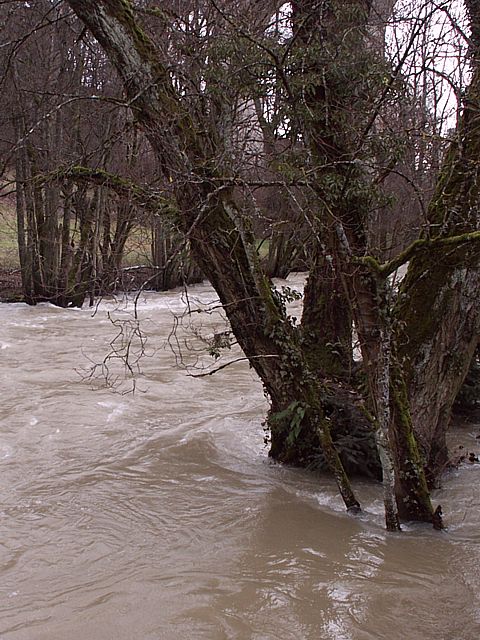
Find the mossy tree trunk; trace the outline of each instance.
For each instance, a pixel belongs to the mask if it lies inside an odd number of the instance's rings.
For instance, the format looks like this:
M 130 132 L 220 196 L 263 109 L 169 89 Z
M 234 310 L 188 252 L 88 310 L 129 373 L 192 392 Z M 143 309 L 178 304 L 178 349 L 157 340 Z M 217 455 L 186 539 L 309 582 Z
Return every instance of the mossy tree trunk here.
M 301 100 L 308 108 L 302 116 L 308 140 L 319 165 L 319 193 L 326 201 L 326 215 L 322 215 L 324 255 L 335 261 L 344 281 L 362 351 L 364 369 L 368 377 L 372 404 L 379 425 L 386 406 L 379 387 L 383 374 L 381 365 L 388 331 L 385 322 L 390 313 L 389 304 L 381 295 L 388 272 L 375 270 L 368 242 L 368 212 L 375 204 L 375 193 L 369 186 L 369 177 L 358 168 L 369 147 L 357 139 L 359 132 L 372 131 L 371 106 L 364 96 L 362 66 L 372 54 L 372 48 L 367 45 L 365 27 L 370 9 L 368 2 L 336 2 L 329 13 L 321 13 L 315 1 L 304 0 L 293 3 L 297 38 L 302 54 L 300 68 L 308 73 L 301 90 Z M 456 241 L 451 246 L 433 247 L 415 255 L 401 290 L 394 316 L 394 329 L 390 368 L 390 405 L 391 423 L 386 443 L 395 461 L 395 489 L 399 513 L 404 519 L 431 520 L 432 510 L 423 465 L 433 479 L 447 459 L 445 435 L 452 406 L 479 340 L 480 294 L 479 254 L 474 246 Z M 447 238 L 478 230 L 479 216 L 479 60 L 479 17 L 477 0 L 469 0 L 468 7 L 472 28 L 471 54 L 473 73 L 456 139 L 447 156 L 428 214 L 429 226 L 423 238 Z M 329 50 L 334 52 L 334 59 L 328 61 Z M 348 116 L 351 128 L 344 126 Z
M 430 479 L 434 479 L 448 459 L 446 434 L 454 401 L 465 377 L 480 339 L 480 253 L 476 244 L 458 242 L 449 246 L 434 247 L 412 259 L 401 288 L 396 309 L 398 331 L 397 340 L 398 356 L 404 370 L 411 413 Z M 428 229 L 423 236 L 431 239 L 458 236 L 479 229 L 480 218 L 480 6 L 477 0 L 467 2 L 472 28 L 471 48 L 472 80 L 463 100 L 463 109 L 455 137 L 446 155 L 436 189 L 428 210 Z
M 365 138 L 376 106 L 368 85 L 375 73 L 382 70 L 382 60 L 377 59 L 374 48 L 368 40 L 367 26 L 369 18 L 370 4 L 361 0 L 350 2 L 334 2 L 327 12 L 312 0 L 293 2 L 295 32 L 297 36 L 300 74 L 305 74 L 298 90 L 298 101 L 305 109 L 300 114 L 305 132 L 318 166 L 318 194 L 324 205 L 319 224 L 324 257 L 334 265 L 343 283 L 343 295 L 348 302 L 358 335 L 364 370 L 368 382 L 370 405 L 375 420 L 377 445 L 383 471 L 387 528 L 394 530 L 399 528 L 395 492 L 398 503 L 403 493 L 415 494 L 415 510 L 403 509 L 403 515 L 410 519 L 431 520 L 433 513 L 422 466 L 419 462 L 414 435 L 406 431 L 408 422 L 391 422 L 391 400 L 398 395 L 396 387 L 401 381 L 391 375 L 392 364 L 390 306 L 386 276 L 373 272 L 368 263 L 361 260 L 370 253 L 368 234 L 370 213 L 376 206 L 376 193 L 368 173 L 362 169 L 363 160 L 368 162 L 369 147 Z M 306 304 L 322 297 L 325 280 L 317 279 L 317 294 L 306 297 Z M 310 311 L 307 307 L 303 314 L 308 319 Z M 342 294 L 337 286 L 337 296 Z M 395 446 L 401 442 L 401 450 Z
M 321 377 L 328 376 L 341 380 L 350 381 L 352 377 L 353 360 L 352 339 L 352 315 L 341 274 L 332 256 L 327 254 L 317 245 L 314 250 L 313 259 L 305 289 L 304 306 L 301 325 L 303 343 L 306 357 L 311 368 Z

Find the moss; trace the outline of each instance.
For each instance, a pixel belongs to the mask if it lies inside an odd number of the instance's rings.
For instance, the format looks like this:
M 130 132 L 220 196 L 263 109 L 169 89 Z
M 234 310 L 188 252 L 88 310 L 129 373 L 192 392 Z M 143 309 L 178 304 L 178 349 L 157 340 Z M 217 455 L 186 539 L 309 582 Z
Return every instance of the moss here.
M 398 476 L 397 489 L 397 501 L 400 516 L 406 519 L 425 521 L 430 521 L 433 515 L 433 510 L 422 461 L 416 440 L 411 419 L 406 385 L 400 369 L 396 363 L 392 366 L 391 389 L 391 396 L 393 408 L 393 433 L 395 441 L 396 472 Z
M 385 277 L 391 274 L 411 259 L 422 254 L 427 254 L 433 250 L 440 248 L 459 248 L 463 245 L 480 242 L 480 231 L 470 231 L 464 233 L 443 237 L 417 239 L 402 252 L 391 260 L 381 265 L 374 259 L 368 256 L 355 260 L 362 264 L 369 266 L 372 270 L 377 272 Z
M 480 84 L 480 69 L 476 67 L 465 101 L 465 107 L 458 131 L 458 138 L 463 144 L 453 141 L 446 155 L 436 189 L 427 213 L 431 234 L 437 236 L 421 238 L 410 249 L 411 256 L 417 255 L 411 262 L 407 275 L 402 285 L 396 310 L 396 316 L 403 328 L 400 333 L 400 356 L 404 355 L 413 360 L 420 352 L 424 352 L 432 338 L 437 332 L 442 321 L 442 313 L 435 313 L 436 309 L 448 309 L 450 281 L 458 268 L 478 264 L 478 250 L 472 251 L 470 245 L 476 243 L 480 238 L 477 228 L 478 200 L 480 192 L 480 182 L 478 178 L 478 158 L 480 154 L 480 138 L 478 131 L 480 120 L 478 105 L 478 88 Z M 418 255 L 418 248 L 423 252 Z
M 353 262 L 359 264 L 364 265 L 371 269 L 374 273 L 381 274 L 382 272 L 382 267 L 378 260 L 373 257 L 374 256 L 362 256 L 364 257 L 353 258 Z
M 330 376 L 341 377 L 345 374 L 345 362 L 340 352 L 343 350 L 343 345 L 339 344 L 324 343 L 316 341 L 308 341 L 308 344 L 306 344 L 304 350 L 307 361 L 312 368 L 325 372 Z
M 396 321 L 396 340 L 399 358 L 404 364 L 408 383 L 414 374 L 413 365 L 428 356 L 428 351 L 444 320 L 444 312 L 449 309 L 455 290 L 453 279 L 459 268 L 464 268 L 478 261 L 478 252 L 472 252 L 470 245 L 460 245 L 445 253 L 444 247 L 439 247 L 411 262 L 409 269 L 400 289 L 393 316 Z
M 131 198 L 143 208 L 166 217 L 178 217 L 178 208 L 173 198 L 169 195 L 164 196 L 159 192 L 145 188 L 129 179 L 109 172 L 105 170 L 78 165 L 63 167 L 47 174 L 38 174 L 33 181 L 40 185 L 63 178 L 71 178 L 79 182 L 105 186 L 121 196 Z
M 135 19 L 134 12 L 134 6 L 130 0 L 105 0 L 104 4 L 109 10 L 110 15 L 118 20 L 134 38 L 136 47 L 143 57 L 149 60 L 154 66 L 158 66 L 158 59 L 155 48 L 152 42 L 145 32 L 139 26 Z
M 317 255 L 314 260 L 314 264 L 310 271 L 308 281 L 305 288 L 303 313 L 301 326 L 303 351 L 309 367 L 318 377 L 331 376 L 337 378 L 348 378 L 350 374 L 352 361 L 352 326 L 351 309 L 346 296 L 338 265 L 324 259 L 323 255 Z

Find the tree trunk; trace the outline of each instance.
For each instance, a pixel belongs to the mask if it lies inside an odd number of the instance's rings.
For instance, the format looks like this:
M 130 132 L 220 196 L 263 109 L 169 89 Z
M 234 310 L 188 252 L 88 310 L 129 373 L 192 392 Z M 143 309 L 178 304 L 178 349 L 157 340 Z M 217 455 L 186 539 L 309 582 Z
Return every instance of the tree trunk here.
M 29 250 L 28 233 L 28 225 L 25 194 L 26 184 L 24 172 L 24 164 L 23 159 L 24 151 L 22 147 L 17 150 L 16 159 L 16 204 L 17 236 L 22 282 L 23 293 L 26 302 L 30 304 L 33 300 L 32 281 L 32 256 Z
M 466 375 L 474 353 L 480 339 L 480 254 L 476 245 L 458 243 L 448 247 L 433 248 L 412 259 L 400 291 L 396 311 L 398 331 L 398 355 L 405 372 L 412 417 L 430 479 L 434 479 L 448 459 L 446 435 L 453 403 Z M 461 235 L 478 229 L 480 217 L 480 133 L 480 67 L 478 58 L 471 56 L 474 66 L 471 84 L 464 99 L 463 111 L 455 140 L 445 158 L 435 194 L 428 210 L 429 233 L 438 238 Z
M 352 379 L 353 358 L 352 341 L 352 316 L 338 264 L 334 263 L 333 255 L 329 254 L 325 255 L 318 245 L 314 252 L 313 263 L 311 267 L 305 289 L 304 300 L 304 308 L 301 325 L 302 329 L 302 336 L 306 357 L 312 370 L 320 376 L 328 376 L 347 381 Z
M 361 70 L 367 66 L 374 67 L 379 64 L 368 45 L 367 32 L 370 4 L 359 0 L 347 3 L 335 2 L 327 13 L 311 0 L 293 3 L 295 28 L 301 60 L 301 69 L 309 69 L 304 81 L 308 91 L 301 86 L 300 95 L 308 110 L 308 116 L 303 117 L 304 131 L 318 165 L 318 188 L 320 199 L 325 203 L 322 216 L 318 220 L 323 245 L 339 273 L 359 338 L 363 366 L 368 382 L 370 402 L 377 427 L 376 438 L 383 474 L 387 528 L 394 530 L 399 526 L 392 486 L 397 485 L 397 502 L 403 492 L 415 494 L 415 507 L 407 517 L 413 519 L 430 520 L 433 514 L 429 496 L 424 490 L 425 484 L 422 465 L 417 464 L 418 458 L 415 440 L 412 433 L 406 431 L 409 422 L 404 421 L 390 424 L 390 402 L 398 395 L 395 386 L 400 381 L 391 377 L 389 304 L 386 277 L 373 273 L 368 264 L 359 261 L 369 254 L 368 229 L 369 212 L 375 205 L 375 192 L 368 174 L 358 166 L 357 160 L 361 159 L 358 139 L 368 127 L 374 106 L 365 87 L 365 77 Z M 310 304 L 322 295 L 321 288 L 315 296 L 311 295 L 305 301 Z M 394 443 L 403 443 L 402 455 L 394 448 Z M 347 114 L 350 120 L 349 127 L 344 126 Z M 316 287 L 326 287 L 320 280 Z M 310 312 L 307 307 L 303 314 L 307 317 Z
M 68 276 L 72 263 L 73 253 L 73 249 L 71 244 L 70 229 L 72 214 L 73 185 L 70 180 L 66 180 L 63 186 L 62 194 L 63 198 L 63 210 L 61 232 L 61 246 L 60 265 L 58 274 L 57 287 L 58 304 L 61 306 L 67 306 L 68 302 L 67 298 Z

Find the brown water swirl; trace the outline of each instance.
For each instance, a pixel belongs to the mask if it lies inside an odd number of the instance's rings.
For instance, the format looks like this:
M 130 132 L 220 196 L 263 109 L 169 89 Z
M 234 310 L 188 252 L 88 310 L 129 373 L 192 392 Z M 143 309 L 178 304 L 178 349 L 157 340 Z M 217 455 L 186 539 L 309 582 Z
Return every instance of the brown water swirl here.
M 0 370 L 2 401 L 0 408 L 0 639 L 5 640 L 170 640 L 178 639 L 239 640 L 370 640 L 377 639 L 476 640 L 480 635 L 480 568 L 479 465 L 466 466 L 450 474 L 435 499 L 443 504 L 449 530 L 440 533 L 421 526 L 407 526 L 401 535 L 387 535 L 383 528 L 381 493 L 377 486 L 360 482 L 356 487 L 365 509 L 361 517 L 346 516 L 332 481 L 270 464 L 263 443 L 262 421 L 267 407 L 260 384 L 245 362 L 238 362 L 212 376 L 193 378 L 178 363 L 181 352 L 186 365 L 211 365 L 214 360 L 201 354 L 202 340 L 188 329 L 186 320 L 169 339 L 176 318 L 188 305 L 182 292 L 142 295 L 137 305 L 147 349 L 132 396 L 120 361 L 108 361 L 112 377 L 118 376 L 116 393 L 103 387 L 100 380 L 82 380 L 76 371 L 102 359 L 116 331 L 107 315 L 134 323 L 124 301 L 103 301 L 92 318 L 92 310 L 62 310 L 50 306 L 0 305 Z M 190 317 L 203 335 L 225 330 L 219 314 L 194 314 Z M 194 310 L 215 297 L 206 284 L 193 287 L 188 302 Z M 478 427 L 456 430 L 454 438 L 474 448 Z M 225 357 L 235 359 L 242 355 L 233 347 Z

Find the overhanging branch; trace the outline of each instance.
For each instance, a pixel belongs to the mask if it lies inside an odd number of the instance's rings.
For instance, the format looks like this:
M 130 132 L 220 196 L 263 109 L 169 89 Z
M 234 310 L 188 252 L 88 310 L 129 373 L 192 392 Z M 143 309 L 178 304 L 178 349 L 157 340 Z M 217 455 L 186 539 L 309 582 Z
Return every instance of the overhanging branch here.
M 389 261 L 382 264 L 372 256 L 366 256 L 354 258 L 354 262 L 364 265 L 368 267 L 377 274 L 386 278 L 414 257 L 427 250 L 441 247 L 454 248 L 472 242 L 476 242 L 480 241 L 480 231 L 474 231 L 458 235 L 428 239 L 419 239 L 410 244 L 407 248 L 398 255 Z

